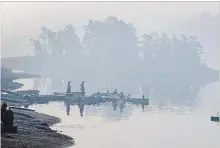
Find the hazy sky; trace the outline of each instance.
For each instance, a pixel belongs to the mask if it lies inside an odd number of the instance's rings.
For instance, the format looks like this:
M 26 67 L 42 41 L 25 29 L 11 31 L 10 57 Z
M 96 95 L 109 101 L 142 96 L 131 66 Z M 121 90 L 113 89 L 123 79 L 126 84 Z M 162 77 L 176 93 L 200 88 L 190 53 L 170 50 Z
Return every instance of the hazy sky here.
M 217 2 L 2 2 L 1 8 L 2 8 L 2 47 L 1 56 L 4 57 L 12 56 L 29 55 L 33 54 L 33 48 L 28 40 L 31 38 L 35 38 L 39 35 L 41 26 L 44 25 L 53 30 L 62 29 L 63 25 L 71 23 L 75 25 L 79 36 L 81 37 L 83 33 L 82 25 L 87 23 L 89 19 L 103 19 L 108 16 L 115 16 L 127 22 L 131 22 L 136 27 L 139 34 L 155 30 L 162 30 L 167 31 L 168 28 L 172 28 L 172 25 L 179 24 L 181 20 L 199 15 L 204 12 L 216 13 L 218 10 Z

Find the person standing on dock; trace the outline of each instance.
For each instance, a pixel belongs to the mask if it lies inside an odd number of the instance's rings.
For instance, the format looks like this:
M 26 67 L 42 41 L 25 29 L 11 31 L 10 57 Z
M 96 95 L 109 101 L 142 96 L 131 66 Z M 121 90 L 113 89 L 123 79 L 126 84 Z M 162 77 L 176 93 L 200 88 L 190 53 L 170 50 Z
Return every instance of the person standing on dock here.
M 81 93 L 84 98 L 85 95 L 85 89 L 84 85 L 85 81 L 82 81 L 81 88 Z
M 71 93 L 71 85 L 70 84 L 71 82 L 69 80 L 67 87 L 67 95 L 70 95 Z
M 142 99 L 145 99 L 145 97 L 143 93 Z
M 117 92 L 117 89 L 115 89 L 113 93 L 113 95 L 119 94 Z

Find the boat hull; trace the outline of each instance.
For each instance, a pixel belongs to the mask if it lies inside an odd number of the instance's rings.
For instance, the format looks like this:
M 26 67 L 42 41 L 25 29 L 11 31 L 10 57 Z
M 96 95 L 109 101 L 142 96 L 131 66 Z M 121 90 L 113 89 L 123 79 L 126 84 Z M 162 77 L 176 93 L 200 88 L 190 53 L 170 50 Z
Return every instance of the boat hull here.
M 149 99 L 127 99 L 127 102 L 134 103 L 132 104 L 137 104 L 148 105 L 149 103 Z

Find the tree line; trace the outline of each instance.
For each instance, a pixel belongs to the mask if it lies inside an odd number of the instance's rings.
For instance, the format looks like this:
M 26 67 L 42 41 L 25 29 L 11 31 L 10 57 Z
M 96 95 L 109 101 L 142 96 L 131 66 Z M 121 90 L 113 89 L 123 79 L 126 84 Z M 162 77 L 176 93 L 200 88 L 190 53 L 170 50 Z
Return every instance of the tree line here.
M 177 35 L 173 34 L 171 38 L 163 32 L 160 36 L 158 32 L 153 32 L 149 34 L 144 34 L 138 38 L 136 34 L 136 30 L 132 24 L 123 21 L 115 17 L 109 17 L 106 19 L 101 21 L 95 20 L 89 20 L 88 24 L 84 25 L 85 33 L 81 41 L 77 35 L 75 27 L 71 24 L 65 25 L 64 29 L 56 32 L 51 30 L 44 26 L 41 29 L 41 36 L 37 39 L 31 39 L 32 44 L 33 42 L 34 48 L 35 56 L 55 56 L 53 57 L 65 56 L 70 57 L 75 55 L 80 56 L 85 55 L 89 55 L 89 57 L 94 57 L 94 59 L 103 59 L 106 64 L 114 58 L 114 63 L 118 63 L 128 65 L 137 63 L 142 57 L 142 61 L 146 61 L 145 64 L 155 63 L 155 65 L 162 66 L 158 69 L 165 68 L 167 64 L 170 67 L 181 66 L 183 69 L 190 66 L 196 68 L 202 66 L 202 46 L 199 42 L 196 37 L 192 36 L 187 36 L 183 34 Z
M 71 24 L 65 25 L 63 30 L 53 31 L 44 26 L 41 29 L 41 35 L 36 39 L 30 39 L 34 46 L 35 56 L 48 58 L 60 64 L 60 59 L 68 61 L 66 64 L 67 70 L 72 67 L 74 67 L 74 71 L 70 74 L 71 78 L 76 77 L 76 82 L 87 77 L 92 84 L 90 89 L 94 88 L 96 85 L 98 90 L 102 88 L 106 85 L 104 82 L 111 81 L 109 88 L 113 89 L 113 87 L 126 89 L 127 93 L 132 92 L 136 88 L 142 84 L 144 93 L 148 95 L 153 87 L 154 94 L 161 95 L 160 97 L 174 98 L 187 95 L 186 93 L 190 95 L 194 98 L 198 91 L 200 86 L 215 79 L 214 77 L 201 77 L 208 72 L 212 73 L 213 71 L 207 68 L 203 60 L 203 47 L 195 36 L 189 36 L 182 34 L 178 35 L 174 34 L 170 36 L 164 33 L 161 34 L 157 32 L 145 33 L 138 37 L 136 33 L 136 28 L 130 23 L 128 23 L 115 17 L 109 17 L 103 20 L 89 20 L 87 24 L 83 26 L 85 32 L 83 38 L 81 39 L 77 36 L 75 27 Z M 66 69 L 64 73 L 68 73 Z

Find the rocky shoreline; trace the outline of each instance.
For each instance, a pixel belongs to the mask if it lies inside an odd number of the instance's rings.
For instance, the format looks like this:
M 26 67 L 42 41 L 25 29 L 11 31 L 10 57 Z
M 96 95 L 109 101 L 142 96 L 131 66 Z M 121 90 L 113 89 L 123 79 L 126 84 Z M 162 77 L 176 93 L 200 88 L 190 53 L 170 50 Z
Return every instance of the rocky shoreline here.
M 65 148 L 75 144 L 74 139 L 68 136 L 61 134 L 56 131 L 52 130 L 49 126 L 51 126 L 55 124 L 60 122 L 59 118 L 43 114 L 32 111 L 28 111 L 15 109 L 11 109 L 14 111 L 14 125 L 18 127 L 18 133 L 14 134 L 10 133 L 5 133 L 1 134 L 1 147 L 4 148 L 44 148 L 42 147 L 49 148 Z

